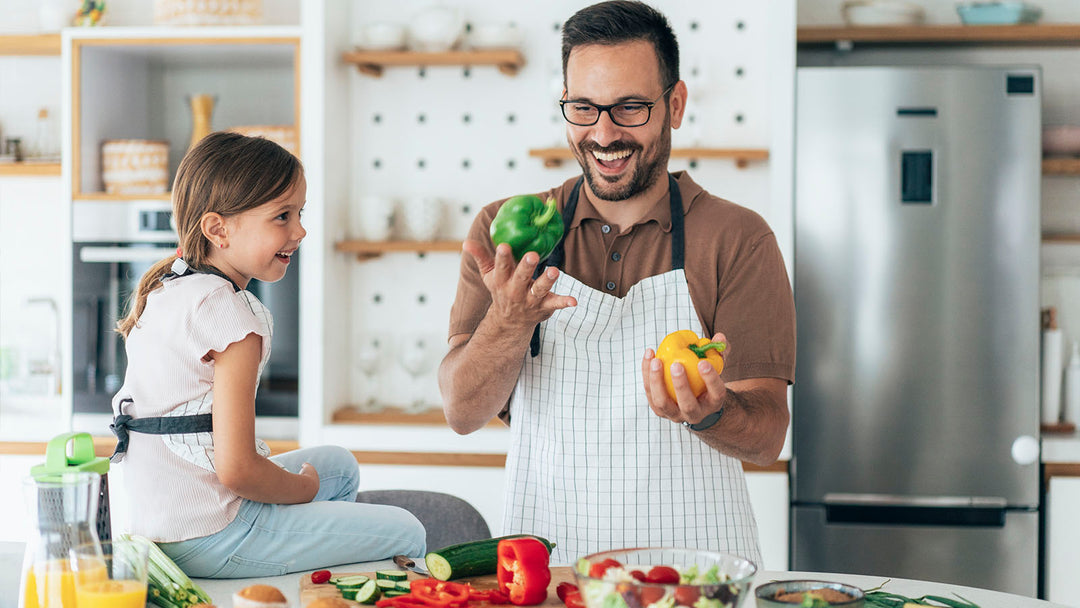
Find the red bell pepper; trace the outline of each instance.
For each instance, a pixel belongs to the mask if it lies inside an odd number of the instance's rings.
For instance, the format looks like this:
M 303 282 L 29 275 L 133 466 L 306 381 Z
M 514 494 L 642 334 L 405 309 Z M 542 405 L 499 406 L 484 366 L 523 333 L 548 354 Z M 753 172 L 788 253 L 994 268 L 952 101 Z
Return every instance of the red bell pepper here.
M 430 578 L 426 579 L 418 579 L 410 581 L 410 591 L 408 595 L 412 596 L 422 603 L 434 608 L 460 608 L 468 602 L 470 595 L 470 588 L 464 584 L 438 580 Z
M 545 544 L 533 537 L 523 537 L 501 540 L 497 547 L 497 578 L 500 591 L 508 596 L 512 604 L 521 606 L 541 604 L 546 599 L 548 586 L 551 580 L 551 573 L 549 567 L 549 553 Z

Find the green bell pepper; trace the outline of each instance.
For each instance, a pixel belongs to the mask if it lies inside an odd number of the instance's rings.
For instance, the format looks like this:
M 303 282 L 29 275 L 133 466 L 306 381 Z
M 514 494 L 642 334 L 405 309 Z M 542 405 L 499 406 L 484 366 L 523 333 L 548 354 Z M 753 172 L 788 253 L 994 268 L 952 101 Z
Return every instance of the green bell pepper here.
M 499 209 L 490 226 L 491 237 L 496 246 L 502 243 L 510 244 L 515 260 L 520 261 L 527 251 L 535 251 L 542 261 L 550 255 L 563 236 L 564 229 L 562 217 L 558 211 L 556 199 L 552 196 L 545 204 L 539 197 L 532 195 L 510 197 Z

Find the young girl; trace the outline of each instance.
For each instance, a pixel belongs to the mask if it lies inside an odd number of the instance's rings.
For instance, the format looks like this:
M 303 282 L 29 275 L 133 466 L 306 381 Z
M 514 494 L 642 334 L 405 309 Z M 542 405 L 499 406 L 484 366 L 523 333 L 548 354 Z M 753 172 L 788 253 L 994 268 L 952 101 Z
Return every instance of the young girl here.
M 254 437 L 254 399 L 259 376 L 269 356 L 272 331 L 271 313 L 245 288 L 251 279 L 270 282 L 281 279 L 306 232 L 299 222 L 307 191 L 300 161 L 269 140 L 221 132 L 207 136 L 183 157 L 173 187 L 173 212 L 180 245 L 175 256 L 157 263 L 143 276 L 134 295 L 131 312 L 117 326 L 125 337 L 128 360 L 125 382 L 113 400 L 118 446 L 113 459 L 120 462 L 132 533 L 153 539 L 191 577 L 233 578 L 278 575 L 339 564 L 383 559 L 398 554 L 421 556 L 425 551 L 425 531 L 414 515 L 397 507 L 355 503 L 359 467 L 349 450 L 327 446 L 303 449 L 270 458 L 267 446 Z

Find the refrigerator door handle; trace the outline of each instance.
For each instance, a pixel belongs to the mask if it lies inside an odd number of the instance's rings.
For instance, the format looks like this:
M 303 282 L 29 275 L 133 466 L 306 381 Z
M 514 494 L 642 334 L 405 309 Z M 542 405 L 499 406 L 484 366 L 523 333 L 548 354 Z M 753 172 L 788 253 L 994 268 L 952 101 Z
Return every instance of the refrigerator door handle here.
M 1000 497 L 949 497 L 945 496 L 923 497 L 871 494 L 827 494 L 824 499 L 826 520 L 831 524 L 886 524 L 903 525 L 1001 527 L 1005 526 L 1006 500 Z

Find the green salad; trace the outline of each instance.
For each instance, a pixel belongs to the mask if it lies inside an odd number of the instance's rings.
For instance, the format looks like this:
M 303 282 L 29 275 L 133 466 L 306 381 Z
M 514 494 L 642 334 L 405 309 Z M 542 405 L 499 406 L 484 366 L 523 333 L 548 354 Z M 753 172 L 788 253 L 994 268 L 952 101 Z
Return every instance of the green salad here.
M 594 580 L 583 581 L 581 591 L 584 602 L 590 608 L 730 608 L 737 604 L 742 591 L 726 574 L 720 573 L 718 564 L 702 571 L 696 564 L 688 567 L 662 565 L 649 567 L 623 565 L 611 560 L 595 564 L 581 558 L 576 565 L 577 572 Z

